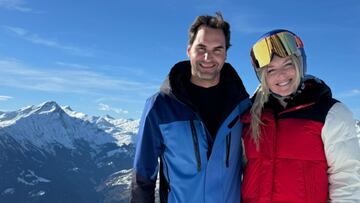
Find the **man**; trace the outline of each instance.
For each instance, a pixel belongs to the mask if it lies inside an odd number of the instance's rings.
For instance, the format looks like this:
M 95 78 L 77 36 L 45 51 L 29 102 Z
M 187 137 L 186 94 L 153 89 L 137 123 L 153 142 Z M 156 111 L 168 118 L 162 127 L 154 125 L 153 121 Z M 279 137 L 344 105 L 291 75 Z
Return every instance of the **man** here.
M 132 187 L 131 202 L 154 202 L 154 191 L 158 172 L 160 168 L 160 202 L 202 203 L 217 202 L 240 202 L 241 162 L 242 149 L 241 142 L 241 133 L 242 125 L 239 120 L 239 116 L 249 107 L 250 101 L 241 80 L 232 66 L 225 62 L 228 48 L 230 47 L 230 26 L 223 18 L 221 14 L 217 12 L 216 16 L 198 16 L 190 28 L 187 52 L 190 61 L 183 61 L 174 65 L 158 93 L 148 99 L 144 110 L 140 126 L 134 164 L 134 173 Z M 160 157 L 160 167 L 157 161 Z

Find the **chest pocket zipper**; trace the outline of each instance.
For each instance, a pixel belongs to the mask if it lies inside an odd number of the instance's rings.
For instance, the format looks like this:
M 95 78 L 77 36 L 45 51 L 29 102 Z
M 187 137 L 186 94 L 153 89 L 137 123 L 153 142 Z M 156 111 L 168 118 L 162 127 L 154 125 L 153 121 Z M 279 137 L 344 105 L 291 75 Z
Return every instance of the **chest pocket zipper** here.
M 228 127 L 230 130 L 229 134 L 226 137 L 226 159 L 225 164 L 228 169 L 229 166 L 230 155 L 231 143 L 231 129 L 236 123 L 239 119 L 239 116 L 236 116 L 228 125 Z
M 201 169 L 201 159 L 199 147 L 199 143 L 197 134 L 194 122 L 193 120 L 190 120 L 191 131 L 194 147 L 195 155 L 197 163 L 197 170 L 200 171 Z
M 230 153 L 231 143 L 231 131 L 226 137 L 226 162 L 225 162 L 227 169 L 229 166 Z

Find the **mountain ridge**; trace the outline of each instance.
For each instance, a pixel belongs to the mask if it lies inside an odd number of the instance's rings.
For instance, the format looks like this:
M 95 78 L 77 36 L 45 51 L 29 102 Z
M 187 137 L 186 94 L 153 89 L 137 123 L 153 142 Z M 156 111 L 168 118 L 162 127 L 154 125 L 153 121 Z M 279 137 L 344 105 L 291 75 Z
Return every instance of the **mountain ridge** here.
M 0 114 L 0 170 L 4 175 L 0 176 L 0 202 L 128 202 L 128 188 L 130 184 L 131 171 L 135 148 L 134 143 L 139 120 L 127 119 L 115 119 L 109 116 L 89 116 L 83 113 L 74 111 L 68 106 L 62 107 L 53 101 L 48 101 L 38 105 L 28 106 L 12 112 L 4 112 Z

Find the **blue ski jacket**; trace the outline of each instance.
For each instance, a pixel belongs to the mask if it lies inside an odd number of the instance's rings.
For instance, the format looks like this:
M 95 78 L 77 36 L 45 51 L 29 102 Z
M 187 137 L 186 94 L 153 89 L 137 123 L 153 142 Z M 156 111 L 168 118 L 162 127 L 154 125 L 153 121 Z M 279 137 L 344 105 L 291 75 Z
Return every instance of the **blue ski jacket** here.
M 134 164 L 134 171 L 132 183 L 131 202 L 154 202 L 157 175 L 160 169 L 160 202 L 201 203 L 240 202 L 240 191 L 242 168 L 242 149 L 241 138 L 242 126 L 239 116 L 249 108 L 250 104 L 249 96 L 236 72 L 230 64 L 225 63 L 221 71 L 220 82 L 224 85 L 227 97 L 223 99 L 226 106 L 226 115 L 216 135 L 214 141 L 195 108 L 191 103 L 183 85 L 185 80 L 190 80 L 191 74 L 191 66 L 189 61 L 183 61 L 176 64 L 171 70 L 160 91 L 148 99 L 145 106 L 139 128 Z

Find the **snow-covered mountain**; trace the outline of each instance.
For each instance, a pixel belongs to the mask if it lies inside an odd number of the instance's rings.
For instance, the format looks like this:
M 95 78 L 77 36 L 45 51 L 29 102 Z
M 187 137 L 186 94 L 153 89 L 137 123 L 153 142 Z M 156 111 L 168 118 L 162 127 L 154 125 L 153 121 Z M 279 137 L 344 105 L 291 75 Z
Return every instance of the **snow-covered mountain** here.
M 124 144 L 136 143 L 136 136 L 135 136 L 137 132 L 139 123 L 139 120 L 125 119 L 115 119 L 108 115 L 101 117 L 93 116 L 89 116 L 83 113 L 74 111 L 68 106 L 64 106 L 66 107 L 62 107 L 62 108 L 66 113 L 72 117 L 77 118 L 81 120 L 91 122 L 89 123 L 94 123 L 101 129 L 115 137 L 115 138 L 117 142 L 120 146 Z M 134 136 L 129 136 L 129 135 L 133 135 Z
M 26 107 L 12 112 L 0 112 L 0 202 L 128 202 L 128 192 L 131 176 L 131 170 L 134 153 L 134 143 L 138 126 L 140 120 L 115 119 L 109 116 L 99 117 L 89 116 L 82 113 L 73 111 L 70 107 L 60 107 L 56 102 L 50 101 L 39 105 Z

